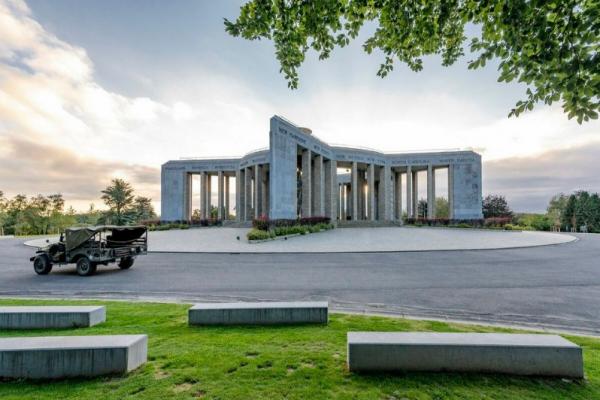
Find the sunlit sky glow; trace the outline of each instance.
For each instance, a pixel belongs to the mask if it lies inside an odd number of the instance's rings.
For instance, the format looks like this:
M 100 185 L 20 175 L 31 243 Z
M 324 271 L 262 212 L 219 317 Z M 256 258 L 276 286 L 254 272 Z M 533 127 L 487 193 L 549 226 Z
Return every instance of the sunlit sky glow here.
M 320 63 L 312 52 L 300 72 L 300 89 L 290 92 L 275 60 L 272 43 L 265 41 L 250 42 L 228 36 L 223 30 L 223 18 L 236 18 L 241 2 L 180 1 L 168 2 L 48 0 L 0 0 L 0 189 L 8 195 L 62 192 L 70 205 L 84 210 L 91 201 L 100 207 L 99 192 L 116 175 L 130 180 L 138 191 L 153 198 L 157 206 L 160 199 L 159 168 L 167 160 L 190 156 L 201 157 L 239 155 L 268 145 L 268 119 L 276 113 L 311 129 L 326 142 L 370 147 L 385 151 L 468 148 L 481 152 L 484 160 L 484 193 L 498 192 L 506 195 L 514 209 L 521 211 L 542 211 L 553 193 L 581 188 L 599 192 L 600 123 L 579 124 L 566 118 L 559 106 L 542 106 L 517 118 L 507 118 L 508 110 L 525 94 L 523 85 L 498 83 L 494 64 L 483 70 L 467 71 L 468 56 L 450 68 L 442 68 L 437 56 L 425 59 L 425 70 L 417 74 L 400 65 L 384 80 L 375 76 L 382 55 L 366 55 L 360 47 L 371 27 L 350 47 L 336 50 L 330 59 Z

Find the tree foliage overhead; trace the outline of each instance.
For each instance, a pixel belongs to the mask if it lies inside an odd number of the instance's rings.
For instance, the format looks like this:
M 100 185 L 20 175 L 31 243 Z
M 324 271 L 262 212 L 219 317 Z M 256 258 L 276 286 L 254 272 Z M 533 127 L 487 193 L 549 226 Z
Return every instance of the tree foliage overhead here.
M 469 69 L 482 68 L 493 58 L 499 61 L 499 82 L 517 81 L 527 84 L 526 97 L 518 102 L 508 115 L 516 116 L 542 102 L 549 104 L 560 101 L 569 118 L 575 117 L 579 123 L 597 118 L 600 110 L 600 57 L 598 53 L 600 45 L 600 0 L 497 0 L 487 1 L 465 0 L 252 0 L 242 6 L 240 14 L 235 22 L 225 19 L 226 32 L 251 40 L 264 38 L 273 40 L 278 61 L 290 88 L 298 88 L 298 70 L 310 48 L 314 49 L 321 59 L 327 59 L 335 47 L 344 47 L 357 37 L 364 24 L 373 21 L 378 25 L 376 31 L 362 46 L 369 55 L 376 49 L 385 55 L 377 74 L 383 78 L 392 71 L 396 60 L 404 63 L 414 71 L 423 69 L 423 56 L 439 54 L 445 67 L 451 65 L 465 53 L 465 42 L 472 58 L 469 62 Z M 464 27 L 470 23 L 481 29 L 478 35 L 467 38 Z

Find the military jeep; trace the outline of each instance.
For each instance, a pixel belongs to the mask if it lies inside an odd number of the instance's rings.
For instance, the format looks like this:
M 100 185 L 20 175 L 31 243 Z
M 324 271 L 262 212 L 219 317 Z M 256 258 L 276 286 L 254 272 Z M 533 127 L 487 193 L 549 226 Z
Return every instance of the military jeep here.
M 147 228 L 143 226 L 116 226 L 106 225 L 104 226 L 67 228 L 58 242 L 49 244 L 37 250 L 35 256 L 30 258 L 33 263 L 34 271 L 40 275 L 45 275 L 51 272 L 53 265 L 63 265 L 75 262 L 78 275 L 89 276 L 95 273 L 98 265 L 106 265 L 118 261 L 118 266 L 122 269 L 127 269 L 132 266 L 136 257 L 147 253 Z

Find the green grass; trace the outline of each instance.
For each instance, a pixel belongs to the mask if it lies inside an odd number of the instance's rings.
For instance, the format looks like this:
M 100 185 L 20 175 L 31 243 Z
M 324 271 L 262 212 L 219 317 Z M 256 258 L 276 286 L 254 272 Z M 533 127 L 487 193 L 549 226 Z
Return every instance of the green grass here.
M 389 318 L 332 314 L 328 326 L 266 327 L 187 327 L 187 305 L 171 304 L 84 301 L 85 304 L 107 304 L 107 322 L 92 328 L 68 330 L 36 331 L 1 331 L 0 336 L 81 335 L 104 334 L 132 334 L 145 333 L 149 335 L 148 363 L 128 375 L 89 379 L 75 379 L 53 382 L 8 381 L 0 383 L 0 399 L 91 399 L 95 400 L 118 399 L 316 399 L 476 399 L 600 399 L 600 339 L 567 337 L 584 348 L 586 379 L 582 382 L 547 378 L 528 378 L 492 375 L 407 373 L 365 375 L 349 373 L 346 368 L 346 331 L 513 331 L 508 329 Z M 2 305 L 31 304 L 82 304 L 75 301 L 0 300 Z

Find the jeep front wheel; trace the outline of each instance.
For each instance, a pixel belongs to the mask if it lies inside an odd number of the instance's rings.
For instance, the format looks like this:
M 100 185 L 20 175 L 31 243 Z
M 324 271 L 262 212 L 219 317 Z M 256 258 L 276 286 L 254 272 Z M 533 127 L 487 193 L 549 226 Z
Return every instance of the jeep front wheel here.
M 134 262 L 134 258 L 130 257 L 123 257 L 125 258 L 121 258 L 119 264 L 118 263 L 119 268 L 124 269 L 128 269 L 132 266 Z
M 46 255 L 40 255 L 35 257 L 33 264 L 34 270 L 38 275 L 47 275 L 52 269 L 52 265 Z
M 96 265 L 91 262 L 88 257 L 82 257 L 77 261 L 76 266 L 76 270 L 79 276 L 88 276 L 93 275 L 96 271 Z

